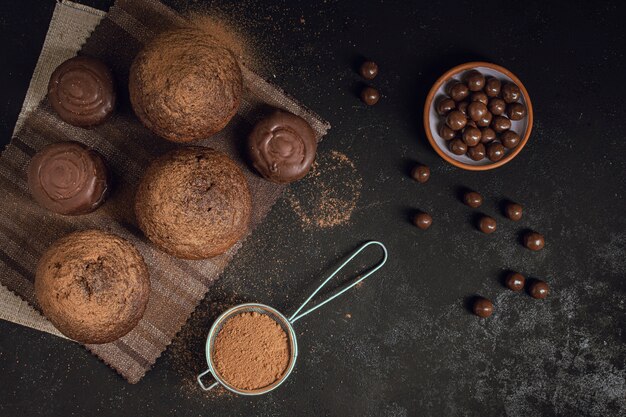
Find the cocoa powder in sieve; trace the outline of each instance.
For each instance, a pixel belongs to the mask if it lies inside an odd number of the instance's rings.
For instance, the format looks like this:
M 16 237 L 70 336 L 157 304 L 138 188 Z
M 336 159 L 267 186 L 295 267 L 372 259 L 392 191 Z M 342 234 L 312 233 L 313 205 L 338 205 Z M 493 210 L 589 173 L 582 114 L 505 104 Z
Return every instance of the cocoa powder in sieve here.
M 217 372 L 222 379 L 229 384 L 241 390 L 254 390 L 266 387 L 279 380 L 284 376 L 290 361 L 290 347 L 288 337 L 284 330 L 269 316 L 255 312 L 242 313 L 228 320 L 219 332 L 214 343 L 213 361 Z

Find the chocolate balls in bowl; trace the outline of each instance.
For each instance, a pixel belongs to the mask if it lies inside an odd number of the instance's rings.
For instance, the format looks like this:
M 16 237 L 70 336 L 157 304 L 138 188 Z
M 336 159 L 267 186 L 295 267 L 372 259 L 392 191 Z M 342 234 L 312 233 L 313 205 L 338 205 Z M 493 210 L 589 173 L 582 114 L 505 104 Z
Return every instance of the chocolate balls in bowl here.
M 503 165 L 514 158 L 526 144 L 530 136 L 533 122 L 533 110 L 529 95 L 521 81 L 512 73 L 501 66 L 484 62 L 470 62 L 453 68 L 440 77 L 432 87 L 427 97 L 424 110 L 424 125 L 427 137 L 436 152 L 448 162 L 463 169 L 479 171 L 492 169 Z

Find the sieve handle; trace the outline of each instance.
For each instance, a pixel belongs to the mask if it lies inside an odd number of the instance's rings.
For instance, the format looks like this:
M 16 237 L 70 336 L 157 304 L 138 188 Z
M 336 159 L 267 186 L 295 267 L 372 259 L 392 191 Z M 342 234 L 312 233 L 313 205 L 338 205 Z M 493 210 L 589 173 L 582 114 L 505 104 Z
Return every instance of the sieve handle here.
M 388 252 L 385 246 L 381 242 L 375 241 L 369 241 L 360 247 L 345 261 L 333 272 L 326 279 L 306 300 L 289 319 L 290 324 L 294 322 L 326 304 L 339 296 L 367 278 L 379 269 L 386 263 L 388 256 Z M 337 293 L 317 305 L 302 313 L 299 313 L 319 291 L 348 264 L 365 249 L 372 245 L 376 245 L 383 249 L 383 259 L 376 265 L 368 271 L 356 281 L 342 289 Z
M 202 381 L 202 377 L 206 375 L 211 373 L 210 369 L 207 369 L 207 370 L 203 372 L 197 376 L 197 381 L 198 383 L 204 391 L 208 391 L 214 388 L 219 385 L 219 381 L 218 383 L 217 381 L 212 384 L 206 387 Z

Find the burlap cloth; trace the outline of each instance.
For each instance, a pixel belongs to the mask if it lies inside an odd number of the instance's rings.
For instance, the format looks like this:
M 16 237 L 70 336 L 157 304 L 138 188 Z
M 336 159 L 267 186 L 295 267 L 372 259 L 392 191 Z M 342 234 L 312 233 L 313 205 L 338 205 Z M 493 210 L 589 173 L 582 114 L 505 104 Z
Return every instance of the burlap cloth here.
M 138 381 L 167 347 L 206 293 L 210 285 L 220 274 L 244 242 L 239 242 L 224 255 L 205 261 L 187 261 L 174 258 L 153 247 L 136 227 L 132 204 L 136 185 L 149 162 L 155 157 L 177 146 L 155 136 L 141 125 L 133 114 L 128 101 L 127 85 L 128 71 L 133 58 L 145 43 L 164 29 L 185 24 L 185 20 L 170 9 L 154 0 L 118 0 L 103 19 L 103 12 L 66 1 L 57 4 L 38 64 L 35 71 L 13 139 L 0 158 L 0 189 L 3 199 L 0 209 L 0 281 L 4 286 L 0 292 L 0 317 L 58 335 L 58 331 L 38 313 L 33 288 L 34 273 L 39 256 L 55 240 L 71 231 L 92 228 L 107 230 L 124 237 L 136 245 L 149 266 L 152 288 L 149 303 L 143 319 L 133 331 L 116 342 L 102 345 L 85 345 L 88 349 L 117 371 L 132 384 Z M 71 217 L 56 215 L 41 208 L 31 199 L 27 187 L 25 169 L 34 153 L 48 143 L 63 140 L 77 140 L 100 151 L 108 161 L 115 180 L 115 188 L 109 200 L 97 211 L 86 216 Z M 59 120 L 45 100 L 36 106 L 45 95 L 47 82 L 51 73 L 58 64 L 75 54 L 86 38 L 80 53 L 100 58 L 112 68 L 118 88 L 119 105 L 116 114 L 102 126 L 89 130 L 72 127 Z M 254 122 L 270 107 L 280 107 L 304 117 L 312 126 L 319 140 L 329 128 L 329 124 L 277 88 L 243 67 L 246 92 L 240 109 L 226 129 L 216 136 L 198 143 L 224 151 L 241 165 L 249 183 L 253 201 L 252 230 L 260 223 L 283 190 L 283 186 L 264 181 L 250 170 L 241 157 L 241 142 Z

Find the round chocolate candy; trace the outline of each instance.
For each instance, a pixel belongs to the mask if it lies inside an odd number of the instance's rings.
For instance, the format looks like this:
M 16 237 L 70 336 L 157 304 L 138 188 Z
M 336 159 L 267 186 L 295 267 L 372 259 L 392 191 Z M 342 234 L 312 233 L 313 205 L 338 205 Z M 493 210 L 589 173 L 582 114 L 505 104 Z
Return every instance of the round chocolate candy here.
M 505 283 L 508 288 L 516 292 L 520 291 L 524 288 L 525 284 L 525 278 L 522 274 L 515 272 L 511 272 L 507 277 Z
M 439 115 L 442 116 L 446 115 L 448 113 L 452 110 L 456 108 L 456 103 L 450 98 L 443 98 L 438 102 L 436 110 Z
M 492 142 L 487 145 L 487 156 L 492 162 L 496 162 L 500 160 L 504 157 L 505 153 L 505 149 L 500 142 Z
M 503 115 L 505 113 L 506 109 L 506 103 L 500 98 L 495 97 L 491 99 L 488 104 L 488 108 L 491 113 L 495 116 Z
M 475 70 L 472 70 L 467 73 L 465 77 L 468 88 L 471 91 L 478 91 L 482 90 L 485 84 L 485 78 L 480 72 Z
M 481 131 L 476 127 L 466 127 L 463 132 L 462 137 L 463 141 L 467 144 L 468 147 L 473 147 L 479 144 L 481 139 Z
M 482 127 L 489 127 L 492 121 L 492 117 L 493 117 L 491 112 L 487 112 L 482 118 L 477 121 L 476 122 L 477 126 Z
M 494 306 L 492 302 L 488 299 L 482 297 L 478 297 L 474 300 L 473 307 L 473 313 L 478 316 L 482 318 L 486 318 L 492 315 Z
M 370 106 L 374 105 L 379 101 L 380 97 L 380 95 L 377 89 L 368 86 L 364 88 L 361 92 L 361 100 L 366 104 Z
M 439 129 L 439 133 L 442 138 L 447 141 L 452 139 L 456 136 L 456 132 L 448 127 L 447 125 L 443 124 L 442 124 Z
M 496 231 L 496 220 L 493 218 L 489 216 L 483 216 L 479 221 L 479 227 L 480 231 L 486 234 L 490 234 Z
M 510 149 L 514 148 L 519 144 L 520 140 L 520 139 L 519 135 L 511 130 L 506 130 L 508 131 L 503 132 L 500 137 L 500 140 L 504 147 Z
M 492 121 L 491 126 L 494 130 L 497 133 L 501 133 L 511 128 L 511 122 L 507 117 L 503 116 L 494 116 L 493 120 Z
M 414 225 L 423 230 L 427 229 L 431 226 L 432 222 L 432 218 L 428 213 L 420 212 L 414 216 L 413 221 Z
M 375 62 L 371 61 L 366 61 L 362 63 L 362 64 L 359 71 L 361 76 L 366 79 L 371 80 L 375 78 L 377 76 L 378 72 L 378 66 Z
M 465 99 L 469 96 L 469 91 L 468 87 L 464 84 L 460 82 L 455 82 L 450 86 L 449 93 L 450 97 L 455 101 L 461 101 Z
M 474 191 L 470 191 L 465 193 L 463 199 L 464 203 L 468 206 L 473 208 L 477 208 L 481 206 L 483 202 L 483 198 L 482 197 L 479 193 Z
M 495 140 L 496 138 L 496 132 L 492 129 L 488 127 L 485 127 L 481 129 L 481 142 L 484 143 L 489 143 Z
M 522 206 L 519 204 L 511 202 L 508 202 L 505 207 L 505 213 L 506 217 L 513 221 L 518 221 L 522 218 L 523 210 Z
M 447 126 L 451 128 L 452 130 L 456 131 L 460 130 L 464 128 L 467 122 L 467 118 L 461 112 L 457 110 L 452 110 L 454 111 L 449 112 L 446 118 L 446 122 Z
M 448 142 L 449 144 L 449 149 L 453 154 L 460 155 L 464 155 L 467 151 L 468 147 L 462 139 L 457 138 Z
M 529 293 L 533 298 L 538 299 L 545 299 L 549 294 L 549 288 L 548 284 L 544 281 L 540 280 L 535 280 L 530 283 L 529 289 Z
M 524 235 L 523 241 L 525 247 L 533 251 L 538 251 L 545 247 L 545 241 L 544 236 L 536 232 L 529 232 Z
M 28 170 L 28 183 L 31 194 L 37 203 L 43 207 L 53 212 L 65 215 L 77 215 L 90 213 L 99 207 L 105 200 L 108 195 L 110 187 L 109 174 L 104 160 L 99 153 L 78 142 L 69 141 L 49 144 L 35 154 L 30 162 Z
M 512 120 L 517 121 L 523 119 L 526 115 L 526 109 L 524 105 L 520 103 L 512 103 L 507 106 L 507 111 L 508 117 Z
M 488 112 L 487 106 L 479 101 L 469 103 L 467 111 L 469 116 L 472 120 L 477 121 L 481 120 Z
M 476 122 L 470 119 L 469 118 L 466 124 L 466 127 L 463 129 L 470 127 L 477 127 L 477 126 Z
M 495 97 L 499 96 L 501 89 L 501 81 L 495 78 L 491 77 L 490 77 L 486 79 L 484 91 L 488 97 Z
M 485 105 L 487 105 L 489 100 L 488 99 L 487 95 L 482 91 L 477 91 L 479 92 L 473 92 L 471 96 L 470 101 L 474 102 L 475 101 L 483 103 Z
M 277 183 L 289 183 L 303 178 L 310 170 L 316 156 L 317 142 L 315 133 L 307 121 L 296 115 L 282 110 L 278 110 L 257 123 L 248 137 L 248 149 L 250 161 L 261 176 L 270 181 Z
M 56 68 L 49 81 L 48 88 L 48 97 L 51 106 L 63 121 L 75 126 L 88 128 L 102 124 L 113 112 L 116 100 L 113 78 L 110 70 L 99 60 L 85 56 L 78 56 L 65 61 Z
M 518 86 L 512 83 L 507 83 L 502 86 L 501 93 L 502 91 L 502 97 L 506 103 L 512 103 L 518 101 L 521 96 L 521 92 Z
M 480 143 L 473 147 L 470 147 L 467 152 L 467 156 L 471 159 L 475 161 L 480 161 L 484 159 L 486 155 L 486 149 L 484 145 L 485 144 Z
M 469 102 L 465 101 L 459 101 L 456 106 L 457 110 L 461 112 L 463 115 L 467 116 L 468 114 L 467 110 L 469 105 Z
M 430 170 L 428 166 L 420 165 L 416 165 L 412 170 L 411 175 L 413 179 L 420 183 L 424 183 L 428 181 L 430 177 Z

